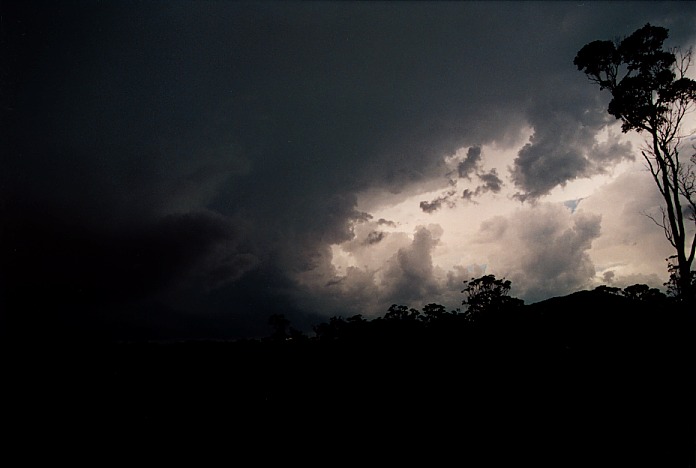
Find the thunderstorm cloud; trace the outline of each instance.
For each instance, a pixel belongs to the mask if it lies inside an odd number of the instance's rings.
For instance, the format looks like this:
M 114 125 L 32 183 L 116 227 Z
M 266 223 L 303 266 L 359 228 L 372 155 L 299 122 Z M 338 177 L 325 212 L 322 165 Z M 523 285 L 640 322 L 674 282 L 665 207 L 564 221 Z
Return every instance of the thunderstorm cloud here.
M 281 2 L 28 2 L 3 2 L 2 109 L 5 127 L 1 153 L 0 193 L 3 321 L 31 335 L 101 333 L 109 337 L 143 336 L 149 338 L 265 336 L 268 315 L 282 310 L 297 328 L 309 329 L 316 320 L 342 311 L 378 311 L 390 302 L 434 302 L 475 269 L 457 264 L 460 258 L 473 265 L 493 265 L 532 299 L 562 293 L 588 284 L 602 260 L 589 257 L 591 246 L 622 227 L 584 207 L 602 203 L 583 198 L 574 212 L 543 203 L 552 190 L 605 173 L 633 158 L 636 150 L 606 114 L 607 99 L 571 64 L 576 51 L 589 41 L 629 33 L 649 21 L 666 25 L 675 44 L 692 44 L 696 7 L 692 2 L 636 3 L 588 2 Z M 438 217 L 459 209 L 484 210 L 492 197 L 515 206 L 528 199 L 544 205 L 534 211 L 490 217 L 479 229 L 486 242 L 456 243 L 448 230 L 417 216 Z M 481 218 L 468 222 L 476 230 Z

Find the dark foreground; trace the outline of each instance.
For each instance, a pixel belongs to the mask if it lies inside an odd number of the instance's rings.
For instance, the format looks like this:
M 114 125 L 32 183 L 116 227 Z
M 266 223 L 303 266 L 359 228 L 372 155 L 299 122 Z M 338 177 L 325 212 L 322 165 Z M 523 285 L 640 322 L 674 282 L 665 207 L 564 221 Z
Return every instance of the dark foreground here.
M 425 455 L 429 466 L 439 466 L 438 457 L 460 466 L 533 466 L 694 467 L 694 374 L 693 320 L 685 310 L 658 310 L 612 298 L 598 298 L 580 294 L 535 306 L 473 325 L 453 322 L 426 332 L 410 333 L 406 328 L 382 334 L 357 334 L 332 340 L 300 339 L 282 341 L 260 340 L 229 342 L 57 344 L 11 343 L 5 353 L 5 423 L 13 435 L 5 440 L 9 448 L 28 444 L 30 455 L 51 442 L 65 448 L 106 442 L 122 453 L 133 444 L 154 448 L 156 441 L 168 441 L 168 454 L 186 440 L 220 440 L 225 451 L 237 455 L 258 446 L 257 461 L 270 457 L 322 459 L 328 467 L 349 459 L 372 460 L 378 452 L 394 463 Z

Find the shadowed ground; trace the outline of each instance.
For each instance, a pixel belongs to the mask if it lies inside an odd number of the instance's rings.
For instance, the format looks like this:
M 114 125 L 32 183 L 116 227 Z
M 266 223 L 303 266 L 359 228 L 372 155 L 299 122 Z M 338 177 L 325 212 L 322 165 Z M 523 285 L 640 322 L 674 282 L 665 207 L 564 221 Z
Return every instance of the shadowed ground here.
M 9 350 L 9 396 L 5 400 L 15 428 L 40 428 L 63 437 L 67 426 L 77 433 L 140 434 L 154 439 L 165 434 L 226 434 L 229 450 L 242 449 L 249 440 L 269 447 L 292 440 L 301 451 L 340 447 L 354 454 L 373 445 L 407 459 L 410 452 L 452 454 L 479 467 L 523 463 L 551 466 L 634 466 L 693 467 L 693 321 L 684 310 L 659 310 L 614 295 L 584 292 L 524 307 L 474 324 L 453 321 L 445 327 L 423 330 L 387 329 L 326 340 L 311 339 L 216 342 L 91 344 L 46 348 L 32 344 L 16 345 Z

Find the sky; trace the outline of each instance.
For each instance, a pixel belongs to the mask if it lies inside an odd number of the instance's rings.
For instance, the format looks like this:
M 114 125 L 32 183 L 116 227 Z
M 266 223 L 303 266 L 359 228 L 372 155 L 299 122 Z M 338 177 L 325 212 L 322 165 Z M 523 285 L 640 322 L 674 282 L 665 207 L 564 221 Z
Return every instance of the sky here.
M 616 120 L 605 111 L 610 98 L 572 65 L 576 52 L 589 41 L 622 38 L 648 23 L 669 28 L 668 45 L 686 48 L 696 44 L 696 2 L 495 2 L 397 2 L 69 1 L 21 1 L 2 2 L 1 29 L 2 170 L 0 174 L 0 238 L 2 327 L 16 336 L 99 337 L 115 339 L 233 339 L 269 336 L 268 316 L 283 313 L 295 328 L 306 331 L 333 316 L 381 317 L 392 303 L 418 308 L 431 302 L 462 309 L 464 282 L 487 273 L 512 281 L 511 295 L 531 303 L 604 284 L 620 287 L 640 283 L 663 289 L 671 247 L 649 215 L 659 212 L 660 197 L 640 155 L 641 135 L 623 134 Z

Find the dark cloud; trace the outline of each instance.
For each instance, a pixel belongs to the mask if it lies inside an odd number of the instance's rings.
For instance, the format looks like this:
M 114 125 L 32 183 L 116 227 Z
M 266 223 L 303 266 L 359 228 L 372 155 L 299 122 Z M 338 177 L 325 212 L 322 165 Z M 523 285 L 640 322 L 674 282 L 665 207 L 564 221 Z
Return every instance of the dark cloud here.
M 161 336 L 191 327 L 197 316 L 209 331 L 218 322 L 230 337 L 260 330 L 266 313 L 280 309 L 302 321 L 331 306 L 329 297 L 316 292 L 332 277 L 330 245 L 354 239 L 356 226 L 370 217 L 357 208 L 358 194 L 366 190 L 411 194 L 442 187 L 443 158 L 469 146 L 467 158 L 457 170 L 465 179 L 479 163 L 481 144 L 512 145 L 531 125 L 535 134 L 512 167 L 512 178 L 522 197 L 537 197 L 575 177 L 587 176 L 624 158 L 627 150 L 618 139 L 605 144 L 594 138 L 605 125 L 602 102 L 572 66 L 572 56 L 588 40 L 629 32 L 649 18 L 660 19 L 675 31 L 675 38 L 691 36 L 694 7 L 689 3 L 635 3 L 631 8 L 599 2 L 579 6 L 565 2 L 493 4 L 482 2 L 329 2 L 174 2 L 3 2 L 2 80 L 3 144 L 1 153 L 2 249 L 6 304 L 19 315 L 35 309 L 37 297 L 50 297 L 57 316 L 98 317 L 99 311 L 110 311 L 109 326 L 119 328 L 118 310 L 157 311 L 157 320 L 138 315 L 122 323 L 140 323 L 153 333 L 162 322 Z M 423 278 L 420 294 L 428 293 L 427 253 L 431 243 L 422 232 L 417 243 L 394 260 L 395 291 L 405 292 Z M 351 292 L 369 284 L 371 276 L 362 269 L 349 272 Z M 495 192 L 500 181 L 492 170 L 481 177 L 484 189 Z M 368 287 L 354 301 L 371 301 Z
M 213 286 L 204 276 L 219 269 L 225 269 L 231 277 L 239 277 L 254 261 L 254 257 L 241 249 L 241 232 L 230 220 L 213 213 L 199 212 L 167 216 L 146 224 L 115 230 L 102 230 L 71 224 L 69 220 L 56 219 L 51 214 L 30 218 L 16 217 L 14 226 L 4 231 L 4 239 L 7 243 L 7 263 L 14 272 L 12 280 L 18 291 L 24 286 L 54 285 L 59 290 L 54 292 L 60 295 L 78 291 L 85 300 L 98 301 L 107 298 L 114 301 L 126 300 L 131 297 L 158 291 L 179 281 L 187 280 L 201 273 L 205 286 Z
M 615 276 L 615 272 L 610 270 L 603 273 L 602 278 L 605 284 L 610 285 L 613 283 Z
M 387 291 L 386 296 L 395 301 L 418 301 L 425 297 L 431 297 L 437 293 L 439 288 L 434 275 L 434 269 L 432 259 L 432 251 L 439 241 L 441 230 L 438 225 L 430 227 L 419 227 L 415 232 L 412 243 L 407 247 L 401 248 L 388 263 L 384 279 Z
M 584 76 L 575 76 L 569 73 L 558 73 L 549 77 L 546 82 L 549 87 L 545 92 L 536 96 L 534 103 L 527 107 L 527 120 L 534 131 L 530 140 L 519 152 L 510 169 L 512 181 L 520 191 L 515 196 L 521 200 L 535 200 L 547 194 L 554 188 L 576 179 L 604 173 L 622 161 L 635 158 L 631 144 L 621 139 L 620 131 L 616 130 L 617 121 L 606 112 L 609 97 L 587 81 Z M 604 137 L 599 135 L 607 132 Z
M 495 168 L 486 173 L 477 174 L 478 178 L 484 183 L 481 187 L 483 191 L 490 191 L 494 193 L 499 193 L 503 185 L 503 183 L 497 173 L 497 171 Z
M 156 315 L 154 311 L 172 311 L 172 320 L 162 321 L 162 325 L 178 323 L 173 317 L 180 316 L 174 295 L 188 291 L 211 291 L 240 278 L 256 266 L 259 260 L 244 244 L 244 223 L 235 224 L 231 219 L 206 211 L 165 216 L 147 223 L 114 228 L 76 224 L 53 213 L 26 211 L 12 217 L 13 223 L 3 229 L 3 315 L 7 326 L 4 331 L 11 331 L 16 338 L 28 336 L 64 339 L 74 338 L 85 328 L 111 336 L 120 330 L 130 335 L 125 324 L 140 329 Z M 156 319 L 148 329 L 158 336 L 161 331 L 155 331 Z M 104 329 L 109 323 L 117 328 Z
M 369 248 L 384 241 L 395 234 L 383 230 L 382 226 L 394 227 L 396 223 L 390 222 L 386 222 L 383 218 L 375 222 L 372 218 L 357 220 L 352 224 L 351 229 L 352 235 L 351 239 L 340 244 L 343 251 L 348 252 L 353 255 L 359 255 Z M 373 256 L 375 253 L 371 251 L 366 255 Z
M 375 244 L 383 240 L 387 233 L 386 233 L 382 231 L 373 231 L 368 234 L 367 240 L 366 238 L 366 243 L 370 245 Z
M 442 206 L 444 204 L 449 207 L 455 206 L 455 202 L 453 199 L 457 190 L 451 189 L 431 201 L 421 201 L 419 207 L 420 205 L 421 210 L 427 213 L 432 213 L 440 209 Z
M 478 186 L 473 190 L 465 189 L 462 194 L 462 198 L 468 201 L 473 201 L 474 198 L 488 192 L 499 193 L 504 185 L 502 180 L 498 175 L 497 171 L 495 168 L 487 172 L 477 173 L 477 178 L 483 182 L 483 184 Z
M 469 189 L 465 189 L 462 194 L 462 198 L 468 201 L 473 201 L 474 197 L 478 195 L 477 191 L 475 190 L 473 191 Z
M 521 191 L 517 196 L 520 200 L 537 199 L 555 188 L 575 179 L 595 174 L 600 171 L 592 162 L 592 150 L 598 146 L 597 134 L 610 124 L 614 123 L 614 118 L 606 114 L 604 100 L 600 99 L 598 93 L 587 82 L 584 86 L 563 87 L 563 91 L 550 91 L 529 108 L 528 117 L 534 131 L 529 142 L 520 150 L 511 170 L 512 181 Z M 607 166 L 630 156 L 625 150 L 612 154 L 602 162 Z
M 472 203 L 476 197 L 488 192 L 499 193 L 504 184 L 502 179 L 498 175 L 497 169 L 494 168 L 487 172 L 482 169 L 482 148 L 477 146 L 468 148 L 467 154 L 463 160 L 458 163 L 458 174 L 459 178 L 465 178 L 471 181 L 473 174 L 482 184 L 473 189 L 466 188 L 462 193 L 462 198 Z M 420 201 L 420 207 L 423 212 L 432 213 L 440 209 L 444 205 L 450 208 L 456 207 L 456 197 L 458 180 L 454 179 L 449 179 L 449 184 L 451 188 L 444 192 L 436 198 L 430 201 Z
M 587 170 L 588 164 L 586 160 L 580 153 L 557 146 L 557 142 L 551 142 L 551 148 L 543 143 L 530 143 L 523 148 L 515 161 L 515 165 L 512 171 L 512 179 L 516 186 L 522 188 L 524 192 L 520 192 L 515 196 L 522 201 L 529 199 L 536 199 L 547 194 L 556 186 L 563 185 L 569 181 L 589 174 Z
M 332 278 L 323 288 L 314 291 L 314 296 L 321 305 L 323 314 L 330 315 L 339 315 L 350 316 L 358 314 L 368 317 L 375 317 L 383 314 L 390 304 L 385 303 L 379 287 L 376 283 L 376 272 L 367 268 L 348 267 L 342 276 Z
M 481 158 L 481 146 L 473 146 L 468 149 L 465 159 L 461 161 L 458 165 L 458 174 L 460 178 L 470 178 L 472 173 L 473 173 L 479 169 Z
M 427 213 L 431 213 L 436 211 L 441 208 L 442 201 L 443 200 L 439 198 L 429 202 L 427 201 L 421 201 L 419 205 L 422 210 Z

